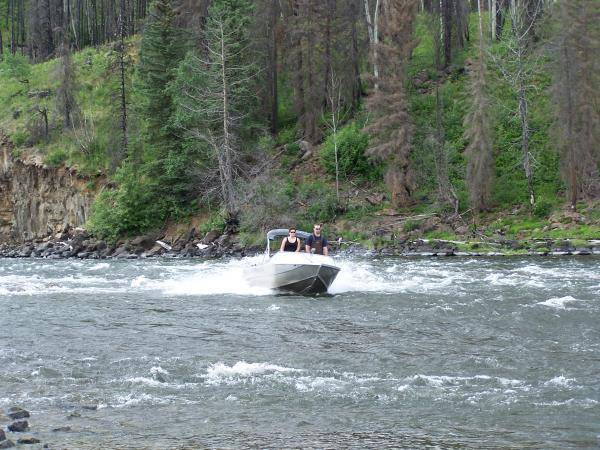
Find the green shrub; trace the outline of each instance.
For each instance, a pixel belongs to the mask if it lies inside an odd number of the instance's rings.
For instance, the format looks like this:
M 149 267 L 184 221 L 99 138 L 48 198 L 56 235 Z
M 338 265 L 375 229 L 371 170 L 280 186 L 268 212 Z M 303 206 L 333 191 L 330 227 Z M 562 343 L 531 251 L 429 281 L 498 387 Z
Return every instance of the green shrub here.
M 26 142 L 28 138 L 28 135 L 26 131 L 22 130 L 17 130 L 19 131 L 16 131 L 12 134 L 11 139 L 15 147 L 19 147 L 23 146 Z
M 249 200 L 247 205 L 242 209 L 241 222 L 241 230 L 250 233 L 288 226 L 294 225 L 296 209 L 293 207 L 294 189 L 294 185 L 292 180 L 281 177 L 272 176 L 266 175 L 254 181 L 252 185 L 248 186 L 248 190 L 252 190 L 254 193 Z
M 67 160 L 68 156 L 67 152 L 61 148 L 57 148 L 52 151 L 47 155 L 46 155 L 44 159 L 44 163 L 49 166 L 54 167 L 60 166 L 62 164 Z
M 275 146 L 275 140 L 271 134 L 269 133 L 264 133 L 258 138 L 257 145 L 259 149 L 265 152 L 268 152 L 272 150 Z
M 419 229 L 421 225 L 421 222 L 416 220 L 408 220 L 403 224 L 403 229 L 405 232 L 409 232 L 414 231 Z
M 13 55 L 9 53 L 5 53 L 4 59 L 0 65 L 0 70 L 5 73 L 11 78 L 20 81 L 28 81 L 31 76 L 31 65 L 30 65 L 27 57 L 17 53 Z
M 221 232 L 225 229 L 225 223 L 224 214 L 221 210 L 219 212 L 212 214 L 207 221 L 201 224 L 199 228 L 202 233 L 207 233 L 214 230 Z
M 545 199 L 540 199 L 536 202 L 535 207 L 533 212 L 536 217 L 540 218 L 544 218 L 549 216 L 554 206 L 552 202 Z
M 299 156 L 300 152 L 300 146 L 298 142 L 293 142 L 288 144 L 287 145 L 286 150 L 286 154 L 290 156 Z
M 156 193 L 160 192 L 157 187 L 129 165 L 124 165 L 118 172 L 116 177 L 120 186 L 116 189 L 104 190 L 97 196 L 92 206 L 91 217 L 86 227 L 94 234 L 110 241 L 116 241 L 119 237 L 127 235 L 138 235 L 162 225 L 167 215 L 169 205 Z
M 290 144 L 296 141 L 297 130 L 295 126 L 291 126 L 281 129 L 277 135 L 276 142 L 279 145 L 283 145 Z
M 338 154 L 338 160 L 339 172 L 341 177 L 348 177 L 352 175 L 360 175 L 375 179 L 379 175 L 367 158 L 364 153 L 367 148 L 369 143 L 369 136 L 361 130 L 357 124 L 353 122 L 339 130 L 336 135 Z M 334 136 L 332 134 L 328 136 L 323 145 L 320 156 L 322 165 L 329 174 L 336 174 Z
M 301 222 L 299 225 L 312 229 L 312 224 L 330 221 L 336 216 L 339 207 L 335 192 L 325 184 L 321 182 L 315 182 L 309 183 L 307 182 L 299 187 L 298 195 L 298 199 L 302 204 L 306 205 L 305 209 L 298 215 Z

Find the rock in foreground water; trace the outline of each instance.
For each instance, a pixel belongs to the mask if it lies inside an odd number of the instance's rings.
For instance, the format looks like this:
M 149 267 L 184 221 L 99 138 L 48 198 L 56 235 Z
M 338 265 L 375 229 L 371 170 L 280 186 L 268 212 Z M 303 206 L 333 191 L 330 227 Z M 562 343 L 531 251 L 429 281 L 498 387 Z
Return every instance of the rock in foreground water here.
M 36 444 L 42 442 L 38 439 L 33 437 L 24 437 L 26 438 L 21 438 L 17 440 L 17 443 L 20 444 Z
M 26 410 L 22 408 L 18 407 L 11 407 L 8 413 L 8 417 L 10 417 L 10 419 L 16 420 L 20 419 L 29 418 L 30 417 L 30 413 Z
M 24 420 L 20 420 L 14 422 L 8 426 L 8 430 L 12 432 L 22 432 L 26 431 L 29 427 L 28 421 Z

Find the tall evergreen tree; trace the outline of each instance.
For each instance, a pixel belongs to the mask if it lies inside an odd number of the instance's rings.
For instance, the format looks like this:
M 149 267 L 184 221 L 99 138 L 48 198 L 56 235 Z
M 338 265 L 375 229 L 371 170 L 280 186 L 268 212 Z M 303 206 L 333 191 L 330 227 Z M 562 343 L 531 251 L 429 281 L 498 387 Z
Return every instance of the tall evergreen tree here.
M 171 94 L 167 87 L 174 78 L 174 70 L 183 55 L 183 38 L 180 31 L 174 24 L 175 15 L 171 0 L 157 0 L 153 5 L 150 12 L 142 39 L 135 87 L 137 91 L 139 100 L 138 111 L 145 123 L 146 147 L 159 154 L 166 147 L 172 146 L 172 139 L 176 137 L 175 130 L 169 126 L 169 119 L 173 112 L 173 104 Z
M 174 79 L 176 67 L 183 56 L 185 41 L 180 29 L 175 25 L 175 15 L 172 0 L 157 0 L 151 8 L 142 39 L 139 62 L 135 84 L 138 99 L 137 112 L 142 122 L 142 154 L 132 154 L 132 161 L 136 164 L 142 163 L 144 171 L 154 183 L 159 209 L 168 215 L 177 214 L 188 199 L 186 195 L 187 183 L 181 175 L 186 166 L 180 155 L 181 145 L 181 136 L 172 121 L 174 110 L 172 95 L 169 85 Z

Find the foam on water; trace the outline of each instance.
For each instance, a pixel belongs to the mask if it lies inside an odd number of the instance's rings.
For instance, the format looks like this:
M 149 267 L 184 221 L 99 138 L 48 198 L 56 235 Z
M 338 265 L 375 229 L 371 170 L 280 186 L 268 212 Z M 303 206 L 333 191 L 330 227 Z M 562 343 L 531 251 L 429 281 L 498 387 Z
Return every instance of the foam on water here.
M 228 366 L 222 362 L 218 362 L 209 366 L 205 377 L 208 384 L 218 384 L 228 380 L 251 377 L 268 373 L 278 373 L 297 372 L 299 369 L 290 368 L 268 363 L 248 363 L 244 361 L 239 361 L 232 366 Z
M 100 263 L 92 266 L 87 269 L 89 271 L 97 271 L 106 269 L 110 268 L 110 264 L 108 263 Z
M 0 275 L 0 296 L 35 296 L 55 293 L 82 294 L 102 294 L 151 292 L 155 295 L 174 296 L 197 296 L 230 294 L 248 296 L 265 296 L 274 294 L 270 289 L 248 286 L 243 273 L 244 268 L 264 262 L 263 254 L 252 257 L 213 261 L 198 262 L 191 260 L 149 260 L 96 262 L 92 261 L 29 261 L 8 263 Z M 542 290 L 565 286 L 560 274 L 567 274 L 569 284 L 577 276 L 579 268 L 570 266 L 564 269 L 552 268 L 530 263 L 524 266 L 503 270 L 495 266 L 488 266 L 489 262 L 477 262 L 480 266 L 475 270 L 471 267 L 475 260 L 467 259 L 457 265 L 455 260 L 362 258 L 337 255 L 333 258 L 342 270 L 328 291 L 332 294 L 359 292 L 389 294 L 408 293 L 445 295 L 451 292 L 453 301 L 449 304 L 431 304 L 433 308 L 452 313 L 456 298 L 469 296 L 475 286 L 495 287 L 500 290 L 505 286 L 524 286 L 538 288 Z M 550 299 L 537 304 L 558 309 L 566 309 L 566 304 L 575 301 L 571 296 Z M 599 277 L 591 270 L 588 278 Z
M 574 302 L 578 302 L 579 300 L 571 296 L 564 296 L 566 297 L 555 298 L 551 298 L 545 301 L 539 302 L 535 304 L 538 305 L 564 310 L 569 309 L 566 305 Z
M 545 386 L 550 386 L 567 387 L 567 388 L 572 386 L 572 385 L 576 380 L 571 378 L 567 378 L 562 375 L 560 375 L 549 380 L 544 383 Z
M 163 281 L 160 287 L 165 294 L 172 295 L 207 295 L 230 294 L 259 296 L 273 294 L 269 288 L 252 287 L 248 285 L 243 274 L 243 269 L 253 264 L 256 257 L 251 258 L 244 258 L 240 260 L 233 260 L 226 263 L 205 263 L 195 266 L 196 270 L 194 272 L 180 276 L 176 276 L 172 279 Z
M 333 294 L 348 292 L 375 292 L 392 294 L 406 292 L 415 292 L 422 293 L 427 292 L 444 291 L 449 286 L 458 284 L 461 274 L 449 267 L 430 265 L 425 272 L 420 262 L 406 260 L 401 263 L 396 263 L 382 270 L 374 267 L 371 263 L 364 261 L 358 261 L 336 257 L 335 262 L 341 267 L 341 271 L 328 291 Z

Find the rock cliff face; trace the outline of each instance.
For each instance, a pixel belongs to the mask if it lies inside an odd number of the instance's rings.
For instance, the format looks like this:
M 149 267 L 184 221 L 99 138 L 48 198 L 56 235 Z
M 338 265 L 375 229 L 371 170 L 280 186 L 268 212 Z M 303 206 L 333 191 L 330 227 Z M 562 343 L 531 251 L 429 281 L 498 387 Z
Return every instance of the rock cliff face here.
M 17 242 L 44 237 L 61 231 L 66 228 L 83 226 L 88 216 L 95 192 L 87 188 L 87 179 L 78 175 L 74 170 L 63 167 L 46 167 L 40 157 L 32 155 L 16 158 L 12 156 L 12 145 L 0 132 L 0 242 Z

